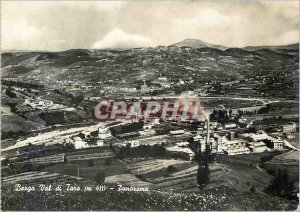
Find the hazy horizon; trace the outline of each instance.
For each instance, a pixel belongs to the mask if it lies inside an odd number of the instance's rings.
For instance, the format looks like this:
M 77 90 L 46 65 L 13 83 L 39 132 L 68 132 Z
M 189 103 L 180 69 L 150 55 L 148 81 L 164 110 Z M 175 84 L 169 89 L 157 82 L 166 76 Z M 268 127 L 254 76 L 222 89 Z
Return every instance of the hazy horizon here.
M 1 49 L 5 51 L 13 50 L 36 51 L 62 51 L 70 49 L 120 49 L 163 46 L 168 46 L 186 39 L 197 39 L 212 44 L 225 46 L 231 48 L 236 47 L 240 48 L 248 46 L 278 46 L 299 43 L 299 1 L 187 1 L 183 2 L 175 1 L 71 1 L 2 1 L 1 38 Z
M 132 47 L 127 47 L 121 48 L 123 47 L 107 48 L 75 48 L 56 50 L 36 49 L 35 50 L 25 49 L 5 49 L 1 48 L 2 52 L 16 51 L 20 51 L 20 52 L 24 51 L 24 52 L 28 51 L 45 52 L 57 52 L 71 50 L 79 49 L 92 50 L 106 50 L 113 49 L 111 50 L 117 49 L 115 50 L 121 49 L 119 50 L 125 49 L 150 48 L 155 48 L 160 46 L 167 47 L 171 45 L 163 46 L 165 45 L 158 45 L 156 46 L 150 46 Z M 227 47 L 229 48 L 237 48 L 254 47 L 266 46 L 270 47 L 283 46 L 296 45 L 298 44 L 299 46 L 299 42 L 295 43 L 294 43 L 279 45 L 268 45 L 252 46 L 234 47 Z M 176 42 L 173 44 L 180 42 L 180 41 Z M 192 38 L 186 38 L 189 39 L 194 39 Z M 220 45 L 218 44 L 212 44 L 215 45 Z M 201 39 L 196 39 L 199 40 Z M 212 48 L 214 47 L 209 47 Z M 224 46 L 226 47 L 228 46 Z

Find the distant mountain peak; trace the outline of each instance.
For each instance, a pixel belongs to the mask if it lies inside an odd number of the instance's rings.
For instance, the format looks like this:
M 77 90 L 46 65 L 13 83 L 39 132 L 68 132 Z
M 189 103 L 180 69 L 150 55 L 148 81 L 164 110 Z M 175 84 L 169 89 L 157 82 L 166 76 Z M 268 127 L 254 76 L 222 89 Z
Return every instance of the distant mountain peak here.
M 188 42 L 198 42 L 201 43 L 199 42 L 203 43 L 207 43 L 199 39 L 189 38 L 186 39 L 182 40 Z
M 171 45 L 170 46 L 184 47 L 199 48 L 205 48 L 209 47 L 210 48 L 214 48 L 222 50 L 226 50 L 227 48 L 227 47 L 219 45 L 211 44 L 203 41 L 199 39 L 188 38 L 184 40 Z

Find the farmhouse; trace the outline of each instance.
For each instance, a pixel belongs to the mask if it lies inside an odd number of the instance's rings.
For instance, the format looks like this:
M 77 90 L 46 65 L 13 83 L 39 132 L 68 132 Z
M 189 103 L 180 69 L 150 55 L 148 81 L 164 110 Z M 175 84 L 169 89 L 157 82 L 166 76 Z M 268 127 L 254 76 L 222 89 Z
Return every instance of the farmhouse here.
M 296 123 L 294 122 L 289 122 L 289 123 L 282 126 L 282 131 L 286 133 L 291 132 L 295 132 L 296 130 Z

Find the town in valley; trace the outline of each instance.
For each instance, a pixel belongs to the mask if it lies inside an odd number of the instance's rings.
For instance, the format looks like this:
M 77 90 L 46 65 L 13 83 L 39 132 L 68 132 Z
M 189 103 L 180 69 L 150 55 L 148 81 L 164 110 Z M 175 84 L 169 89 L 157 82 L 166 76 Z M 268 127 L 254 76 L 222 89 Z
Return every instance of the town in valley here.
M 208 45 L 197 39 L 187 39 L 173 45 L 144 48 L 120 49 L 73 49 L 59 52 L 29 51 L 8 51 L 1 54 L 2 75 L 1 80 L 1 156 L 2 208 L 8 210 L 45 210 L 44 205 L 35 206 L 35 198 L 43 198 L 47 195 L 51 195 L 51 210 L 142 210 L 179 210 L 294 210 L 298 207 L 299 177 L 299 49 L 298 45 L 231 48 Z M 151 116 L 148 120 L 116 118 L 112 120 L 98 120 L 94 114 L 95 104 L 102 99 L 145 102 L 157 101 L 162 103 L 167 101 L 199 99 L 204 113 L 198 120 L 166 120 Z M 121 192 L 116 189 L 104 189 L 105 196 L 91 192 L 57 192 L 41 193 L 34 191 L 29 192 L 29 201 L 21 198 L 22 192 L 13 192 L 16 184 L 27 186 L 43 184 L 48 185 L 96 186 L 122 187 Z M 136 187 L 146 191 L 129 191 L 131 187 Z M 202 47 L 195 47 L 196 42 Z

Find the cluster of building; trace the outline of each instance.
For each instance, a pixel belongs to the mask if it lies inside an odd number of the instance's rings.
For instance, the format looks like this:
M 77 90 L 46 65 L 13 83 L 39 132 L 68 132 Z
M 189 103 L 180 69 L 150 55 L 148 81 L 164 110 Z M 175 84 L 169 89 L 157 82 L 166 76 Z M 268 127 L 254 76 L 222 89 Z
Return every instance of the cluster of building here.
M 53 101 L 49 100 L 43 100 L 39 98 L 34 99 L 30 99 L 28 98 L 26 99 L 25 100 L 24 105 L 29 106 L 35 109 L 43 110 L 52 109 L 62 109 L 66 107 L 60 104 L 54 104 Z
M 203 152 L 208 144 L 214 153 L 232 155 L 254 153 L 259 153 L 267 151 L 280 150 L 287 148 L 294 148 L 283 137 L 270 135 L 261 130 L 254 133 L 241 128 L 235 123 L 227 123 L 223 124 L 213 121 L 211 122 L 207 121 L 199 124 L 196 131 L 192 131 L 183 127 L 176 129 L 164 131 L 162 134 L 158 131 L 163 129 L 165 124 L 160 122 L 158 118 L 156 118 L 147 123 L 144 124 L 143 128 L 135 131 L 117 134 L 113 136 L 109 126 L 100 127 L 95 135 L 85 131 L 81 132 L 81 136 L 76 136 L 72 138 L 76 149 L 114 145 L 115 146 L 125 146 L 129 144 L 132 147 L 136 147 L 142 145 L 152 145 L 164 143 L 167 151 L 174 152 L 180 152 L 189 155 L 190 159 L 194 158 L 194 153 L 189 146 L 189 140 L 192 139 L 200 144 L 200 150 Z M 282 126 L 284 132 L 296 132 L 296 123 L 291 122 Z
M 251 153 L 257 153 L 274 150 L 283 150 L 287 144 L 288 148 L 288 142 L 282 138 L 278 137 L 270 137 L 267 133 L 263 131 L 259 131 L 255 133 L 249 133 L 234 131 L 234 130 L 214 132 L 210 133 L 210 130 L 215 127 L 206 127 L 206 134 L 204 135 L 201 127 L 200 131 L 203 134 L 199 134 L 193 137 L 194 141 L 199 142 L 200 144 L 201 151 L 205 151 L 206 145 L 207 143 L 211 147 L 212 151 L 216 153 L 224 153 L 230 155 L 244 154 Z M 232 128 L 236 127 L 233 123 L 232 126 Z

